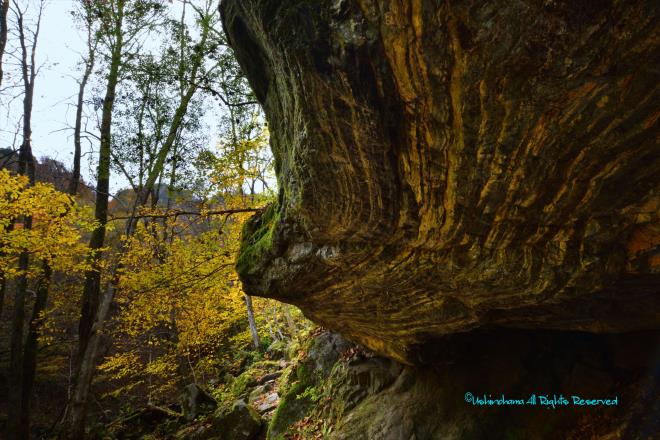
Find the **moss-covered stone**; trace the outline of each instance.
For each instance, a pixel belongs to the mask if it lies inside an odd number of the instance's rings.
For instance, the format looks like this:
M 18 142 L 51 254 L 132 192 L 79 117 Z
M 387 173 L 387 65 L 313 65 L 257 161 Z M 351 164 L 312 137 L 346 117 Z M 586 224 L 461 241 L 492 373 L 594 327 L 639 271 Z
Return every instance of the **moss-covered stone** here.
M 217 407 L 217 403 L 213 397 L 198 384 L 193 383 L 186 386 L 180 396 L 179 399 L 183 414 L 187 421 L 191 421 L 201 415 L 214 411 Z
M 314 402 L 309 396 L 303 396 L 303 392 L 311 385 L 298 381 L 289 387 L 287 393 L 280 398 L 280 403 L 268 427 L 267 440 L 283 440 L 286 433 L 296 422 L 304 418 L 314 407 Z
M 248 366 L 245 371 L 235 377 L 227 376 L 225 386 L 221 388 L 216 397 L 224 404 L 231 403 L 238 399 L 247 399 L 253 387 L 256 386 L 260 378 L 270 373 L 277 372 L 280 368 L 280 362 L 271 360 L 263 360 L 254 363 Z
M 292 359 L 289 355 L 290 350 L 289 349 L 290 341 L 284 340 L 278 340 L 280 341 L 275 341 L 268 346 L 266 350 L 266 354 L 269 358 L 274 359 Z
M 263 212 L 250 218 L 243 226 L 241 244 L 239 254 L 236 265 L 239 273 L 249 274 L 254 272 L 256 267 L 260 264 L 267 258 L 266 254 L 273 251 L 273 236 L 275 229 L 278 225 L 279 218 L 278 205 L 274 203 L 267 206 Z
M 279 440 L 300 421 L 311 414 L 318 406 L 318 401 L 323 398 L 323 386 L 334 366 L 339 360 L 343 352 L 354 345 L 337 334 L 326 332 L 314 337 L 310 337 L 301 343 L 298 356 L 287 369 L 281 377 L 279 387 L 281 398 L 280 403 L 269 425 L 268 440 Z
M 225 440 L 254 440 L 262 429 L 262 420 L 258 413 L 250 406 L 240 399 L 234 403 L 230 409 L 226 408 L 222 408 L 216 412 L 212 422 L 216 434 L 219 439 Z

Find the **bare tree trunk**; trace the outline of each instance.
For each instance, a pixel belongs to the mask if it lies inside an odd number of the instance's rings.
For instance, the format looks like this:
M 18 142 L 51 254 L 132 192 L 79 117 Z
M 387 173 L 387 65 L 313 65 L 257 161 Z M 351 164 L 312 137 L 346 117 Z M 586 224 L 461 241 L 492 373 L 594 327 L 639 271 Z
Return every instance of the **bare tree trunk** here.
M 247 313 L 249 326 L 255 350 L 260 351 L 261 347 L 261 342 L 258 333 L 255 320 L 254 315 L 251 297 L 246 294 L 244 296 L 247 309 Z
M 7 19 L 9 4 L 9 0 L 0 0 L 0 85 L 2 84 L 3 74 L 2 63 L 2 59 L 6 45 L 8 32 Z
M 103 327 L 114 295 L 114 283 L 111 282 L 107 284 L 105 293 L 101 299 L 95 318 L 94 322 L 90 329 L 89 337 L 83 354 L 80 358 L 78 371 L 72 397 L 69 404 L 67 425 L 64 434 L 65 438 L 76 439 L 80 439 L 84 438 L 85 430 L 85 422 L 86 412 L 88 405 L 91 383 L 96 364 L 96 359 L 101 339 Z
M 8 400 L 8 413 L 7 436 L 9 440 L 21 440 L 29 438 L 29 425 L 25 423 L 29 418 L 29 407 L 23 406 L 23 395 L 32 390 L 25 390 L 23 362 L 24 358 L 25 308 L 28 283 L 27 272 L 29 265 L 29 251 L 25 250 L 19 257 L 18 268 L 20 272 L 17 283 L 14 299 L 14 308 L 10 346 L 10 358 L 9 381 L 13 386 L 9 387 Z M 24 13 L 17 4 L 15 9 L 17 27 L 21 49 L 21 66 L 24 90 L 23 109 L 23 140 L 19 153 L 19 173 L 28 176 L 30 186 L 34 185 L 35 179 L 34 159 L 31 148 L 31 119 L 34 89 L 36 74 L 35 58 L 43 1 L 40 8 L 35 30 L 32 36 L 30 51 L 28 56 L 28 45 L 24 23 Z M 23 219 L 23 228 L 27 230 L 32 228 L 32 219 L 29 215 Z
M 76 194 L 78 188 L 80 177 L 81 143 L 82 117 L 85 90 L 86 86 L 95 64 L 96 41 L 90 20 L 88 17 L 87 28 L 88 35 L 87 40 L 88 55 L 85 61 L 85 69 L 81 80 L 79 86 L 77 101 L 75 121 L 74 132 L 74 155 L 72 172 L 68 192 L 71 194 Z
M 36 291 L 36 299 L 34 304 L 23 355 L 22 410 L 22 414 L 21 425 L 28 429 L 30 425 L 30 410 L 32 391 L 36 374 L 38 343 L 39 330 L 42 324 L 42 313 L 46 308 L 52 272 L 48 262 L 43 262 L 42 266 L 43 272 L 40 278 Z

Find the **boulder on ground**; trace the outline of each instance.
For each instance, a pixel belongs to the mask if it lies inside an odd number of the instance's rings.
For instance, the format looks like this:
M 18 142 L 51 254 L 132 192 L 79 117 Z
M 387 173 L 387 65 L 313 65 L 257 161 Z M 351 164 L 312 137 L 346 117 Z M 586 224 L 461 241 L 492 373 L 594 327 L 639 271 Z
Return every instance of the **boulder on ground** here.
M 267 394 L 255 401 L 254 405 L 257 411 L 262 414 L 266 413 L 275 409 L 278 407 L 280 400 L 278 393 L 274 391 Z
M 217 408 L 217 401 L 198 385 L 193 383 L 185 387 L 183 392 L 180 397 L 181 405 L 184 416 L 188 421 L 194 420 L 197 416 L 211 412 Z
M 242 400 L 238 400 L 229 408 L 222 408 L 217 411 L 214 418 L 213 423 L 217 436 L 223 440 L 250 440 L 255 439 L 262 429 L 262 421 L 260 415 L 251 407 Z
M 168 408 L 150 405 L 146 407 L 137 410 L 122 418 L 117 419 L 108 426 L 108 431 L 116 438 L 127 439 L 138 439 L 142 438 L 147 434 L 163 428 L 166 426 L 176 426 L 180 421 L 181 414 Z
M 275 383 L 274 381 L 270 381 L 265 383 L 254 388 L 250 393 L 248 399 L 248 403 L 252 404 L 252 403 L 256 401 L 262 396 L 272 391 Z

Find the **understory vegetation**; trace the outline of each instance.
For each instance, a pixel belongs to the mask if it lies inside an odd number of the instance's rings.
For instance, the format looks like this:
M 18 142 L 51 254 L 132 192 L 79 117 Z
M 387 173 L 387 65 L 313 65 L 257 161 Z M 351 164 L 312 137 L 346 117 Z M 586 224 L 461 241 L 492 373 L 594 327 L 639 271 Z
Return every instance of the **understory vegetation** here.
M 72 91 L 75 120 L 66 122 L 71 145 L 57 145 L 58 152 L 71 152 L 71 163 L 33 156 L 32 129 L 41 122 L 32 117 L 33 98 L 40 93 L 40 81 L 52 72 L 37 63 L 43 20 L 50 13 L 47 1 L 13 2 L 2 0 L 0 103 L 15 124 L 15 133 L 2 132 L 0 140 L 0 320 L 0 428 L 8 439 L 45 438 L 131 438 L 122 427 L 165 414 L 174 418 L 149 432 L 179 428 L 190 413 L 180 397 L 193 385 L 210 394 L 214 404 L 239 400 L 257 375 L 281 368 L 311 325 L 294 306 L 245 295 L 235 269 L 244 222 L 256 213 L 271 213 L 276 189 L 265 119 L 228 45 L 221 27 L 217 1 L 114 0 L 70 2 L 71 13 L 83 41 L 77 76 L 78 91 Z

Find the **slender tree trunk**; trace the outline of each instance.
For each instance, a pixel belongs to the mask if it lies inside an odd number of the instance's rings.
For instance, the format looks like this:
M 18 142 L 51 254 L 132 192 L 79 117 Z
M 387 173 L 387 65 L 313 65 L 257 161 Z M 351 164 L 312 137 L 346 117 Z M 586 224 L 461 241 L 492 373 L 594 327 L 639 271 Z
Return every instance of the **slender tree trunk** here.
M 139 202 L 143 206 L 148 200 L 150 192 L 154 187 L 164 167 L 166 159 L 172 148 L 176 140 L 184 118 L 187 112 L 188 106 L 197 88 L 197 84 L 192 84 L 179 104 L 175 112 L 166 138 L 155 159 L 155 161 L 147 179 L 138 196 Z M 197 69 L 194 67 L 192 77 L 194 83 Z M 200 67 L 196 64 L 195 66 Z
M 13 385 L 9 387 L 8 396 L 8 409 L 7 438 L 10 440 L 21 440 L 29 438 L 29 433 L 28 428 L 20 423 L 24 418 L 22 412 L 22 398 L 23 392 L 22 388 L 23 378 L 23 349 L 25 318 L 25 309 L 27 285 L 27 275 L 21 274 L 17 281 L 14 298 L 14 306 L 12 324 L 12 331 L 10 345 L 10 358 L 9 379 L 8 383 Z M 19 257 L 19 270 L 26 271 L 29 265 L 29 258 L 27 252 L 23 252 Z M 23 225 L 26 227 L 31 226 L 31 219 L 26 218 Z
M 115 287 L 118 282 L 118 274 L 121 268 L 121 262 L 115 262 L 104 294 L 100 299 L 97 310 L 94 317 L 85 349 L 79 359 L 79 363 L 72 395 L 63 417 L 64 426 L 58 437 L 75 440 L 84 438 L 86 413 L 88 406 L 91 385 L 96 365 L 96 360 L 102 337 L 103 329 L 114 297 Z M 134 216 L 127 221 L 125 235 L 129 237 L 134 233 L 136 223 Z
M 23 361 L 22 406 L 22 415 L 21 425 L 27 428 L 30 426 L 30 410 L 32 391 L 36 374 L 38 343 L 39 330 L 42 324 L 42 313 L 46 308 L 52 272 L 48 263 L 44 261 L 42 265 L 43 272 L 40 278 L 36 291 L 36 298 L 33 309 L 24 350 Z
M 174 113 L 166 138 L 156 156 L 150 175 L 148 176 L 144 186 L 138 196 L 141 204 L 145 204 L 148 198 L 150 189 L 154 187 L 156 180 L 160 175 L 169 154 L 178 138 L 181 126 L 187 113 L 189 104 L 199 87 L 198 80 L 199 82 L 198 74 L 204 60 L 204 52 L 210 31 L 210 26 L 207 24 L 203 26 L 199 42 L 196 46 L 195 52 L 192 57 L 192 64 L 190 76 L 187 89 L 181 91 L 180 101 Z
M 32 391 L 36 374 L 39 330 L 43 322 L 41 315 L 47 306 L 52 274 L 52 269 L 45 259 L 42 263 L 42 273 L 36 291 L 36 297 L 24 350 L 23 361 L 23 373 L 22 412 L 22 425 L 30 426 L 30 410 Z M 73 174 L 69 185 L 68 192 L 73 198 L 77 194 L 80 171 L 80 126 L 82 110 L 82 101 L 85 85 L 89 77 L 93 63 L 93 54 L 90 50 L 90 59 L 87 63 L 85 73 L 79 89 L 78 102 L 76 117 L 76 131 L 74 135 L 75 148 Z
M 2 319 L 2 314 L 4 309 L 4 305 L 7 288 L 7 281 L 3 270 L 0 270 L 0 319 Z
M 108 211 L 111 152 L 111 135 L 112 115 L 117 85 L 119 81 L 119 72 L 122 55 L 122 34 L 120 26 L 116 34 L 116 43 L 111 57 L 110 68 L 107 80 L 105 97 L 103 103 L 100 133 L 100 146 L 96 193 L 95 218 L 99 225 L 92 233 L 89 246 L 92 269 L 85 274 L 85 281 L 83 293 L 81 315 L 79 326 L 79 356 L 83 357 L 89 340 L 96 313 L 99 306 L 101 287 L 101 273 L 99 265 L 100 257 L 100 249 L 104 246 Z
M 123 52 L 123 24 L 124 2 L 118 2 L 113 32 L 114 42 L 111 53 L 101 120 L 100 135 L 100 147 L 96 191 L 95 218 L 99 225 L 92 233 L 89 246 L 91 270 L 86 272 L 82 300 L 81 315 L 79 326 L 78 362 L 73 392 L 64 416 L 60 437 L 75 439 L 84 438 L 85 420 L 93 374 L 101 336 L 101 331 L 113 297 L 113 284 L 111 279 L 104 294 L 101 298 L 101 286 L 100 249 L 104 247 L 108 210 L 110 176 L 112 115 Z
M 20 272 L 17 282 L 14 299 L 14 310 L 12 322 L 12 333 L 10 345 L 10 381 L 14 386 L 9 387 L 9 404 L 8 417 L 9 439 L 24 439 L 29 438 L 29 427 L 21 424 L 24 419 L 22 400 L 23 392 L 22 388 L 23 380 L 23 354 L 26 318 L 25 312 L 28 283 L 27 272 L 29 268 L 29 252 L 26 250 L 19 255 L 18 268 Z M 34 185 L 34 163 L 29 142 L 29 136 L 22 146 L 19 156 L 19 172 L 29 177 L 30 185 Z M 23 219 L 23 228 L 27 230 L 32 229 L 32 219 L 29 215 Z
M 2 60 L 7 40 L 8 31 L 7 20 L 8 11 L 9 5 L 9 0 L 0 0 L 0 86 L 2 83 L 3 75 Z
M 2 318 L 2 314 L 4 309 L 5 298 L 7 290 L 7 282 L 4 270 L 0 267 L 0 319 Z M 12 219 L 7 227 L 6 231 L 11 232 L 13 228 L 14 224 L 14 220 Z
M 252 301 L 251 297 L 246 294 L 244 296 L 247 309 L 247 313 L 249 326 L 255 350 L 260 351 L 261 349 L 261 342 L 258 333 L 254 316 Z
M 23 422 L 29 419 L 29 408 L 23 406 L 23 396 L 26 391 L 23 387 L 24 380 L 23 357 L 25 330 L 25 311 L 28 282 L 27 273 L 29 266 L 29 251 L 25 250 L 19 257 L 18 266 L 20 273 L 17 282 L 14 299 L 14 310 L 12 322 L 12 332 L 10 344 L 10 358 L 9 381 L 13 386 L 9 386 L 8 401 L 8 440 L 24 440 L 30 437 L 29 426 Z M 34 89 L 34 82 L 36 77 L 35 54 L 40 25 L 41 8 L 34 33 L 29 56 L 22 11 L 17 7 L 17 25 L 21 50 L 21 66 L 24 90 L 23 109 L 23 140 L 19 152 L 19 173 L 28 176 L 30 186 L 35 184 L 35 169 L 34 160 L 31 148 L 31 119 Z M 32 219 L 29 215 L 23 219 L 23 228 L 27 230 L 32 228 Z
M 291 339 L 295 338 L 295 336 L 297 333 L 297 328 L 295 322 L 292 317 L 290 311 L 291 305 L 287 304 L 283 304 L 284 314 L 287 324 L 289 328 L 289 331 L 291 335 Z
M 82 117 L 85 89 L 95 63 L 95 47 L 93 43 L 91 24 L 88 24 L 88 56 L 85 62 L 85 69 L 79 87 L 77 99 L 74 132 L 74 152 L 72 172 L 68 190 L 69 194 L 76 194 L 78 188 L 80 177 L 81 145 Z
M 109 311 L 114 295 L 114 282 L 108 282 L 105 292 L 99 303 L 99 307 L 95 315 L 95 319 L 91 327 L 85 351 L 79 361 L 79 366 L 73 393 L 68 410 L 69 416 L 68 425 L 64 433 L 65 437 L 76 440 L 84 438 L 85 432 L 85 424 L 86 412 L 88 405 L 91 383 L 96 364 L 96 358 L 101 340 L 103 327 Z

